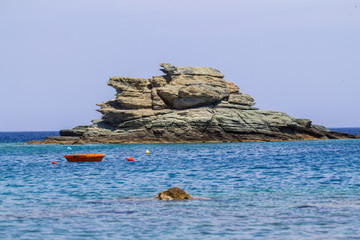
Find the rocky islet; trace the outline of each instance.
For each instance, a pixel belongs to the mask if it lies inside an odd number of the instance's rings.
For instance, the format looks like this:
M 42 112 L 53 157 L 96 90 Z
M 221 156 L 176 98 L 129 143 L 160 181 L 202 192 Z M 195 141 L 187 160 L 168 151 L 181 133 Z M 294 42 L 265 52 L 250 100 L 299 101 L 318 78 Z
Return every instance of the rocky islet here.
M 29 143 L 56 144 L 113 143 L 159 143 L 192 142 L 234 142 L 302 140 L 352 138 L 359 137 L 350 134 L 334 132 L 321 125 L 313 125 L 310 119 L 296 119 L 282 112 L 263 110 L 254 107 L 255 103 L 252 97 L 239 91 L 239 87 L 232 83 L 224 80 L 224 75 L 218 70 L 207 67 L 176 67 L 168 63 L 160 64 L 165 75 L 161 76 L 155 76 L 149 79 L 128 77 L 111 77 L 107 84 L 116 90 L 116 97 L 108 101 L 98 104 L 102 119 L 98 120 L 93 120 L 91 125 L 79 126 L 72 129 L 61 130 L 59 137 L 48 137 L 43 141 L 34 141 Z
M 172 187 L 160 193 L 155 197 L 155 199 L 168 201 L 181 200 L 187 200 L 194 199 L 194 198 L 183 190 L 177 187 Z

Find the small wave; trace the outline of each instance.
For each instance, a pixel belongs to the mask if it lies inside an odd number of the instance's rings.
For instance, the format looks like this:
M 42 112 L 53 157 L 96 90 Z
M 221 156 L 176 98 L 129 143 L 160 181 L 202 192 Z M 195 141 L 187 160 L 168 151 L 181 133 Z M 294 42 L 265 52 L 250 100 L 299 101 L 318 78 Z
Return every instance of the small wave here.
M 301 208 L 299 209 L 306 208 L 326 208 L 345 209 L 360 209 L 360 201 L 345 201 L 347 202 L 343 202 L 325 203 L 305 204 L 294 207 L 297 208 Z

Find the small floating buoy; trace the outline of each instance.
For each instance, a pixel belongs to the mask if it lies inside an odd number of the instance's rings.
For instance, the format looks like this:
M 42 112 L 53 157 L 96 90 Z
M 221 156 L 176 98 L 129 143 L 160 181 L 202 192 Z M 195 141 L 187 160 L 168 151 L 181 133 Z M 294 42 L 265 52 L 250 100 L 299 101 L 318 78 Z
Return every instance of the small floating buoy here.
M 149 155 L 150 153 L 150 151 L 148 150 L 146 150 L 146 155 Z
M 127 161 L 134 161 L 134 160 L 131 156 L 130 158 L 126 158 Z
M 59 163 L 53 161 L 50 163 L 54 164 L 58 164 Z
M 71 151 L 73 149 L 71 147 L 67 147 L 67 151 Z

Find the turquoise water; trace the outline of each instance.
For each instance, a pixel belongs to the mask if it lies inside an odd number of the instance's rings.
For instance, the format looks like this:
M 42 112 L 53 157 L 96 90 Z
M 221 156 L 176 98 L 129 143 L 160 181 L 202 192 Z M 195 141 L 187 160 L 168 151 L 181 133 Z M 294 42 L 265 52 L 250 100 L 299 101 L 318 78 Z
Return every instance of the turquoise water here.
M 360 140 L 335 140 L 253 143 L 110 145 L 84 145 L 72 146 L 72 153 L 105 153 L 105 157 L 101 163 L 68 163 L 64 158 L 67 146 L 55 145 L 23 145 L 14 132 L 12 143 L 7 136 L 0 145 L 0 239 L 209 239 L 359 239 L 360 232 Z M 193 196 L 207 198 L 187 201 L 171 202 L 152 200 L 156 193 L 176 185 Z M 27 135 L 26 139 L 37 138 L 44 133 L 20 133 Z M 126 157 L 133 157 L 135 162 L 126 162 Z M 4 138 L 7 133 L 0 133 L 0 140 Z M 145 155 L 146 148 L 150 150 L 150 155 Z M 59 162 L 55 166 L 52 161 Z

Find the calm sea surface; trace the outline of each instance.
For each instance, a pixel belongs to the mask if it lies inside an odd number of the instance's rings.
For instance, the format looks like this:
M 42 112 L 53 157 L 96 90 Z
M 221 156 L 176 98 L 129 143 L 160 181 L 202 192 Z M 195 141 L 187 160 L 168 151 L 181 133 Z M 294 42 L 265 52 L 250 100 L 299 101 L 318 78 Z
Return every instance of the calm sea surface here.
M 58 134 L 55 132 L 0 132 L 0 239 L 360 239 L 360 139 L 254 143 L 182 144 L 91 145 L 71 146 L 71 153 L 105 153 L 105 157 L 101 163 L 68 163 L 64 158 L 68 146 L 54 145 L 24 145 L 23 142 Z M 176 185 L 194 196 L 208 199 L 172 202 L 152 200 L 156 193 Z M 336 130 L 360 134 L 360 128 Z M 133 157 L 135 162 L 126 162 L 126 157 Z M 144 155 L 147 148 L 151 155 Z M 59 162 L 55 166 L 52 161 Z

